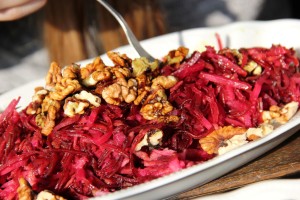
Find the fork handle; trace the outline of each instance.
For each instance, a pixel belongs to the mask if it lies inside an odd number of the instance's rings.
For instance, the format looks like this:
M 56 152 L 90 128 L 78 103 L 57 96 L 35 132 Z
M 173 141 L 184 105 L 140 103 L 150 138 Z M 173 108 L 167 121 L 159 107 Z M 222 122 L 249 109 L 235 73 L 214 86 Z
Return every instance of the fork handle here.
M 124 19 L 119 12 L 118 12 L 108 3 L 104 0 L 96 0 L 103 6 L 111 13 L 121 26 L 124 31 L 128 41 L 129 42 L 131 46 L 133 46 L 136 51 L 139 55 L 141 57 L 145 57 L 152 61 L 155 60 L 141 45 L 140 43 L 135 36 L 125 20 Z

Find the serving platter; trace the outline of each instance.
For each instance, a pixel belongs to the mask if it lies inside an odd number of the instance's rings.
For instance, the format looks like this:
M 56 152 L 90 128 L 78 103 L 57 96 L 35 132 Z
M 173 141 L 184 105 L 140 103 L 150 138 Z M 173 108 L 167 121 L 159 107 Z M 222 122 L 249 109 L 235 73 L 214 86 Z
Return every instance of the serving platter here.
M 104 199 L 108 200 L 113 199 L 161 199 L 170 197 L 177 194 L 204 184 L 221 176 L 247 163 L 265 153 L 282 142 L 300 129 L 300 112 L 298 112 L 289 122 L 277 128 L 270 134 L 254 142 L 251 142 L 229 152 L 205 162 L 154 180 L 132 187 L 125 189 L 99 197 L 93 198 L 99 200 Z M 220 36 L 223 46 L 232 48 L 251 47 L 259 46 L 262 47 L 271 47 L 272 44 L 280 44 L 289 48 L 300 50 L 300 20 L 285 19 L 265 22 L 260 21 L 244 22 L 235 23 L 221 27 L 205 28 L 197 28 L 169 34 L 143 41 L 142 44 L 154 57 L 159 58 L 167 54 L 170 50 L 178 48 L 180 46 L 184 46 L 190 49 L 190 53 L 196 50 L 202 51 L 206 45 L 214 46 L 218 50 L 218 42 L 216 38 L 216 33 Z M 19 109 L 23 108 L 29 103 L 34 92 L 35 86 L 44 86 L 44 80 L 36 80 L 20 87 L 12 90 L 0 96 L 0 110 L 3 110 L 11 100 L 20 96 Z M 130 58 L 138 57 L 135 51 L 129 46 L 124 46 L 113 50 L 127 54 Z M 105 54 L 101 56 L 105 63 L 110 62 Z M 84 65 L 92 60 L 86 60 L 77 63 Z

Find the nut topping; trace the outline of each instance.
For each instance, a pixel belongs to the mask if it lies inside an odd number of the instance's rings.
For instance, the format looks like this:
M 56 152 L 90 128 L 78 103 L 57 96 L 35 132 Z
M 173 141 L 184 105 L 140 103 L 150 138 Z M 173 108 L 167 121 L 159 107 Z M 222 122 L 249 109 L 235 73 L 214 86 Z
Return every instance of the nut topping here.
M 160 88 L 161 87 L 165 89 L 170 89 L 172 87 L 178 82 L 176 77 L 169 75 L 171 76 L 159 76 L 152 80 L 151 90 L 152 89 L 154 89 L 155 90 Z
M 152 130 L 150 131 L 146 134 L 145 135 L 141 141 L 136 145 L 135 150 L 136 151 L 140 151 L 143 146 L 155 146 L 159 145 L 161 141 L 163 136 L 163 132 L 160 130 Z
M 164 58 L 166 63 L 170 65 L 179 65 L 184 58 L 185 58 L 189 51 L 190 50 L 184 47 L 180 47 L 176 50 L 170 51 L 166 57 Z
M 130 66 L 132 61 L 131 60 L 131 59 L 126 56 L 128 55 L 122 54 L 122 55 L 118 53 L 110 51 L 108 53 L 107 51 L 107 55 L 113 62 L 113 63 L 119 66 L 126 67 L 126 66 Z
M 207 152 L 209 154 L 213 154 L 213 153 L 217 154 L 220 147 L 224 145 L 224 141 L 230 139 L 234 136 L 236 135 L 240 135 L 245 133 L 247 129 L 246 128 L 229 126 L 226 126 L 219 129 L 215 130 L 205 137 L 200 139 L 199 142 L 203 150 Z
M 142 108 L 141 108 L 140 112 L 145 119 L 149 120 L 153 120 L 155 119 L 159 121 L 172 122 L 172 121 L 176 122 L 180 119 L 176 116 L 168 116 L 167 114 L 171 112 L 173 109 L 173 107 L 170 102 L 167 101 L 167 97 L 163 89 L 159 89 L 154 92 L 148 96 Z
M 271 124 L 275 123 L 280 124 L 284 124 L 293 117 L 296 113 L 298 109 L 299 103 L 297 102 L 291 102 L 285 105 L 281 108 L 275 105 L 271 106 L 269 111 L 263 111 L 262 114 L 263 121 L 266 123 Z
M 262 72 L 262 67 L 259 65 L 254 61 L 251 61 L 249 62 L 243 67 L 245 71 L 246 71 L 251 74 L 256 75 L 260 75 Z
M 66 199 L 49 191 L 45 190 L 43 191 L 42 191 L 37 195 L 36 200 L 66 200 Z
M 19 181 L 19 186 L 17 190 L 18 195 L 18 199 L 21 200 L 32 200 L 34 196 L 34 195 L 31 188 L 29 184 L 24 178 L 20 178 Z

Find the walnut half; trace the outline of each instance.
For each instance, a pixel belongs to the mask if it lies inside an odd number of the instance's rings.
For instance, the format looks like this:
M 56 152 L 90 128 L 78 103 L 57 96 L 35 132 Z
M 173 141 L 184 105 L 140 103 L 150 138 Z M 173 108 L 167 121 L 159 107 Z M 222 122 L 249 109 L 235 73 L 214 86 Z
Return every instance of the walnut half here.
M 173 109 L 173 108 L 172 104 L 168 101 L 167 102 L 167 97 L 164 90 L 160 89 L 153 92 L 153 93 L 148 96 L 145 102 L 140 111 L 141 114 L 145 119 L 150 120 L 154 120 L 167 122 L 176 122 L 179 120 L 178 116 L 168 115 Z
M 270 107 L 269 111 L 263 111 L 262 114 L 263 121 L 266 123 L 272 124 L 275 123 L 280 124 L 284 124 L 288 122 L 296 113 L 298 111 L 299 103 L 294 101 L 287 104 L 282 107 L 279 107 L 274 105 Z
M 221 146 L 226 145 L 225 143 L 224 145 L 224 141 L 228 140 L 237 135 L 239 135 L 244 134 L 247 130 L 246 128 L 229 126 L 226 126 L 219 129 L 215 130 L 205 137 L 200 139 L 199 142 L 201 146 L 201 148 L 209 154 L 218 154 L 218 151 Z
M 161 141 L 163 136 L 163 132 L 161 130 L 157 129 L 158 130 L 151 130 L 145 134 L 145 135 L 141 141 L 136 145 L 135 150 L 136 151 L 140 151 L 143 146 L 155 146 L 159 145 Z

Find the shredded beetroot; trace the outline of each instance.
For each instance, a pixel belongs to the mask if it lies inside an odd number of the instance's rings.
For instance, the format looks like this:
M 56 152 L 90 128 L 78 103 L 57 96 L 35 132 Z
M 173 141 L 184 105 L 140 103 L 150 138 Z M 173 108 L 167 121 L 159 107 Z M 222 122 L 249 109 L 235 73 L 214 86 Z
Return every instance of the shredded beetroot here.
M 207 47 L 207 50 L 200 55 L 196 52 L 178 68 L 171 72 L 182 80 L 170 90 L 170 100 L 177 108 L 182 117 L 182 123 L 179 129 L 187 131 L 195 138 L 200 138 L 219 127 L 229 125 L 244 127 L 255 127 L 261 123 L 260 110 L 268 110 L 271 105 L 281 106 L 289 102 L 294 101 L 299 102 L 299 62 L 293 49 L 287 49 L 279 45 L 268 48 L 258 48 L 240 49 L 240 58 L 232 51 L 224 49 L 217 53 L 212 47 Z M 254 61 L 262 67 L 262 73 L 259 75 L 254 75 L 245 71 L 242 66 L 251 61 Z M 189 68 L 192 73 L 187 73 Z M 243 63 L 239 64 L 240 60 Z
M 42 135 L 32 115 L 28 115 L 23 111 L 18 113 L 15 109 L 19 100 L 13 100 L 0 117 L 0 199 L 13 199 L 17 197 L 18 179 L 23 176 L 32 187 L 33 191 L 37 193 L 46 189 L 69 199 L 82 199 L 104 194 L 151 180 L 213 158 L 215 155 L 208 154 L 200 148 L 198 140 L 219 127 L 230 125 L 242 127 L 255 127 L 261 123 L 261 110 L 267 109 L 272 105 L 280 106 L 293 101 L 300 102 L 300 85 L 299 62 L 294 51 L 278 45 L 270 48 L 258 48 L 240 49 L 240 58 L 232 51 L 224 49 L 217 53 L 211 46 L 204 52 L 195 52 L 178 66 L 172 66 L 166 65 L 161 68 L 161 73 L 165 75 L 174 75 L 179 79 L 177 84 L 168 91 L 168 99 L 175 108 L 171 113 L 180 117 L 178 123 L 160 123 L 143 119 L 137 105 L 125 104 L 116 106 L 103 103 L 100 107 L 88 111 L 84 114 L 70 118 L 61 113 L 51 134 L 47 137 Z M 139 152 L 134 149 L 150 130 L 161 129 L 164 134 L 160 145 L 154 147 L 150 146 L 143 146 Z M 261 75 L 255 75 L 247 72 L 242 68 L 250 61 L 254 61 L 263 68 Z

